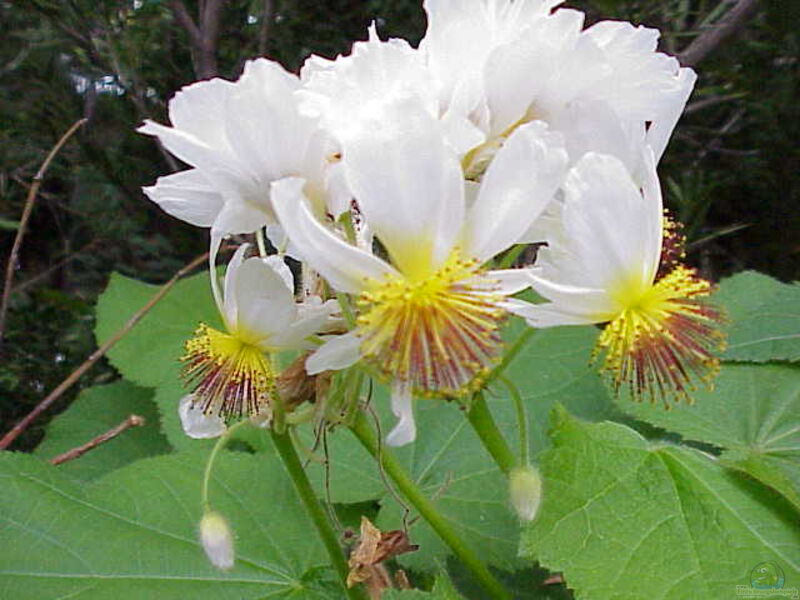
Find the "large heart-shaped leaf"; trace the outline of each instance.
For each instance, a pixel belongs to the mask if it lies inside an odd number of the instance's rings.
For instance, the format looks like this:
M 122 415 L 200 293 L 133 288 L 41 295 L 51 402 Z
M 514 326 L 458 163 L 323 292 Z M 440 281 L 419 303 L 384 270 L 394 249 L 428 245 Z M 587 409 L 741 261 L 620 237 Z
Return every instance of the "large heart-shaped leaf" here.
M 647 441 L 632 429 L 617 423 L 586 424 L 573 418 L 562 409 L 555 410 L 552 448 L 542 457 L 541 468 L 544 479 L 544 500 L 538 519 L 523 532 L 522 553 L 563 574 L 579 599 L 638 598 L 681 599 L 734 597 L 737 585 L 749 585 L 751 569 L 766 561 L 780 566 L 789 582 L 800 579 L 800 528 L 791 506 L 771 490 L 720 465 L 716 460 L 696 450 Z
M 714 390 L 696 391 L 693 405 L 677 404 L 668 412 L 661 405 L 621 401 L 620 406 L 631 415 L 660 427 L 679 433 L 687 439 L 707 443 L 725 449 L 721 459 L 731 466 L 743 470 L 779 491 L 800 509 L 800 370 L 797 366 L 772 364 L 768 365 L 725 364 L 715 382 Z

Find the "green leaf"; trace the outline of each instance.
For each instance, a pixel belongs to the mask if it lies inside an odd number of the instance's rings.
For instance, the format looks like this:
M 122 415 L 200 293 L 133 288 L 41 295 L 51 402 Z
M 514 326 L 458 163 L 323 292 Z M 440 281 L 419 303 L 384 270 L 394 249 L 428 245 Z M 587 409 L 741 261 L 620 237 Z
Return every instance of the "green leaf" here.
M 220 327 L 219 315 L 211 294 L 208 273 L 204 272 L 180 281 L 144 316 L 140 322 L 107 353 L 111 363 L 130 381 L 146 387 L 157 387 L 164 382 L 173 380 L 176 368 L 183 353 L 183 344 L 192 334 L 200 322 L 205 322 L 214 327 Z M 97 316 L 96 334 L 98 346 L 121 328 L 129 318 L 145 305 L 161 287 L 144 283 L 113 273 L 107 288 L 98 301 L 96 312 Z
M 768 276 L 752 271 L 738 274 L 720 283 L 718 294 L 714 295 L 715 300 L 726 307 L 730 322 L 727 351 L 723 355 L 724 360 L 759 362 L 774 360 L 800 361 L 800 284 L 784 284 Z
M 58 469 L 73 478 L 87 480 L 93 479 L 142 458 L 170 453 L 171 447 L 159 429 L 158 413 L 152 399 L 152 391 L 133 385 L 125 380 L 84 390 L 66 411 L 54 418 L 48 426 L 46 436 L 33 453 L 41 458 L 48 459 L 82 445 L 118 425 L 133 413 L 145 418 L 144 426 L 134 427 L 78 458 L 59 465 Z
M 157 388 L 154 398 L 161 414 L 162 430 L 171 444 L 178 450 L 210 446 L 214 441 L 192 440 L 183 433 L 177 411 L 179 400 L 186 392 L 180 380 L 180 357 L 184 354 L 183 345 L 202 321 L 214 327 L 221 327 L 218 311 L 212 296 L 207 271 L 180 281 L 108 353 L 110 361 L 128 380 L 143 386 Z M 160 288 L 113 273 L 107 288 L 98 301 L 96 335 L 99 345 L 122 327 L 130 317 L 149 301 Z
M 442 573 L 437 577 L 432 590 L 428 592 L 417 590 L 386 590 L 382 596 L 382 600 L 464 600 L 464 596 L 458 593 L 449 577 L 446 573 Z
M 747 585 L 752 567 L 769 560 L 780 566 L 789 581 L 800 579 L 800 529 L 792 507 L 767 488 L 719 465 L 714 459 L 696 450 L 648 442 L 629 427 L 615 423 L 588 424 L 578 421 L 561 408 L 554 411 L 553 448 L 545 453 L 540 464 L 545 481 L 543 506 L 537 520 L 523 532 L 522 553 L 561 573 L 580 599 L 639 598 L 681 599 L 690 598 L 733 598 L 737 585 Z
M 27 455 L 5 453 L 0 456 L 0 479 L 3 491 L 0 502 L 4 542 L 0 548 L 0 589 L 3 597 L 18 600 L 77 598 L 84 600 L 187 600 L 260 600 L 264 598 L 341 599 L 344 592 L 336 585 L 323 548 L 280 463 L 244 453 L 223 452 L 215 468 L 210 496 L 213 508 L 226 517 L 236 536 L 236 563 L 231 571 L 221 573 L 208 563 L 198 541 L 197 527 L 201 516 L 199 492 L 206 453 L 188 453 L 144 459 L 87 485 L 70 481 L 58 469 Z
M 687 439 L 714 445 L 726 450 L 720 460 L 733 467 L 744 471 L 779 491 L 800 509 L 800 368 L 793 365 L 767 365 L 725 364 L 716 380 L 713 391 L 702 390 L 694 393 L 693 405 L 677 404 L 667 411 L 660 404 L 638 403 L 620 401 L 621 408 L 631 415 L 655 425 L 678 433 Z

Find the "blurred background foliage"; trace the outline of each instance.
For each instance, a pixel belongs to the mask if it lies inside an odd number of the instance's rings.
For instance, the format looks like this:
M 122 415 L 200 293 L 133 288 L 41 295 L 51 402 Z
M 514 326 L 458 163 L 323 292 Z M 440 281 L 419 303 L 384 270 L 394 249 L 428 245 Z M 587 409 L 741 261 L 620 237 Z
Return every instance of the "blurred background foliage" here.
M 207 249 L 205 233 L 169 217 L 144 198 L 139 188 L 181 166 L 150 139 L 133 131 L 145 117 L 165 122 L 167 100 L 183 85 L 209 76 L 237 77 L 246 59 L 263 54 L 296 71 L 311 52 L 329 57 L 348 52 L 352 39 L 364 39 L 367 25 L 374 19 L 382 36 L 401 36 L 416 44 L 424 33 L 425 19 L 420 0 L 325 0 L 0 0 L 0 254 L 5 268 L 28 188 L 44 156 L 68 127 L 82 116 L 89 120 L 58 156 L 42 186 L 17 265 L 0 365 L 0 426 L 6 431 L 93 351 L 92 307 L 113 269 L 148 282 L 164 282 L 181 266 Z M 695 64 L 701 78 L 660 168 L 667 203 L 685 224 L 690 243 L 689 260 L 713 280 L 750 267 L 790 281 L 800 274 L 800 210 L 798 66 L 798 0 L 754 2 L 723 0 L 597 0 L 566 3 L 587 12 L 589 21 L 613 17 L 657 27 L 662 31 L 662 49 Z M 698 57 L 691 44 L 747 3 L 751 6 L 735 33 Z M 83 386 L 115 377 L 111 367 L 101 364 L 84 376 Z M 41 435 L 42 420 L 19 440 L 18 448 L 32 447 Z M 59 401 L 66 406 L 81 385 Z

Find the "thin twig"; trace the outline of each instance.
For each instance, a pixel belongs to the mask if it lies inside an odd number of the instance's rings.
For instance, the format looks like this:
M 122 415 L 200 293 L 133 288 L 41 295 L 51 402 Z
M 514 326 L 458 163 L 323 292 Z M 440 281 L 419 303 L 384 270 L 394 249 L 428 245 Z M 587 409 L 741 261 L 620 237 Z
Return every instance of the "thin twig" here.
M 58 141 L 47 156 L 37 172 L 29 189 L 22 215 L 9 258 L 6 270 L 2 301 L 0 305 L 0 344 L 2 344 L 5 328 L 5 324 L 14 272 L 27 224 L 31 215 L 37 194 L 46 172 L 55 156 L 69 139 L 87 120 L 82 118 L 75 122 Z
M 132 414 L 121 423 L 113 428 L 104 433 L 97 436 L 88 442 L 59 455 L 51 459 L 50 463 L 54 465 L 58 465 L 80 457 L 91 450 L 115 438 L 127 430 L 133 427 L 138 427 L 145 424 L 145 419 L 140 416 Z
M 691 114 L 712 106 L 743 98 L 743 94 L 731 94 L 726 96 L 714 96 L 696 101 L 688 104 L 684 110 L 684 114 Z
M 264 0 L 261 21 L 258 36 L 258 52 L 259 56 L 266 56 L 268 48 L 272 22 L 274 18 L 275 4 L 273 0 Z
M 65 379 L 41 402 L 25 417 L 0 440 L 0 450 L 6 449 L 40 414 L 46 410 L 90 368 L 103 356 L 143 318 L 167 293 L 183 276 L 208 259 L 208 252 L 194 259 L 175 274 L 159 291 L 118 330 Z
M 739 30 L 756 14 L 758 7 L 758 0 L 738 0 L 734 6 L 716 23 L 696 37 L 684 51 L 680 53 L 678 57 L 681 64 L 685 66 L 694 66 L 704 59 L 715 50 L 730 36 Z

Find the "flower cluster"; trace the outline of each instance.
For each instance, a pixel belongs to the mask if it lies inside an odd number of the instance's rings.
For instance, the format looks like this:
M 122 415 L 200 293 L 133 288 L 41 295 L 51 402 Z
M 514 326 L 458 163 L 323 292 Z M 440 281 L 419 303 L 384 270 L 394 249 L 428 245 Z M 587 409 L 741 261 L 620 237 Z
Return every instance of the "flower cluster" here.
M 348 56 L 308 58 L 298 77 L 266 58 L 248 62 L 237 82 L 213 79 L 186 86 L 169 102 L 170 127 L 147 121 L 140 131 L 153 136 L 192 168 L 160 179 L 144 192 L 171 215 L 211 231 L 212 288 L 227 331 L 201 325 L 186 346 L 185 377 L 193 389 L 179 407 L 187 433 L 199 437 L 219 435 L 231 418 L 257 417 L 267 424 L 282 402 L 274 353 L 285 349 L 312 350 L 304 365 L 309 376 L 359 365 L 392 387 L 391 405 L 399 421 L 386 440 L 398 446 L 414 440 L 413 398 L 463 397 L 480 389 L 503 354 L 501 330 L 509 314 L 521 315 L 531 327 L 601 323 L 597 354 L 614 387 L 629 389 L 636 397 L 669 401 L 687 397 L 692 387 L 714 375 L 721 315 L 704 300 L 712 286 L 680 263 L 675 225 L 664 216 L 656 166 L 694 85 L 695 72 L 656 50 L 658 31 L 609 20 L 584 28 L 584 14 L 551 0 L 425 0 L 429 29 L 417 49 L 400 39 L 380 40 L 374 25 Z M 229 264 L 222 290 L 213 267 L 222 239 L 234 234 L 266 235 L 277 253 L 246 258 L 248 246 L 241 246 Z M 499 268 L 510 247 L 528 242 L 541 245 L 534 265 Z M 297 286 L 284 261 L 286 255 L 301 262 L 302 279 Z M 515 296 L 531 287 L 545 302 L 526 302 Z

